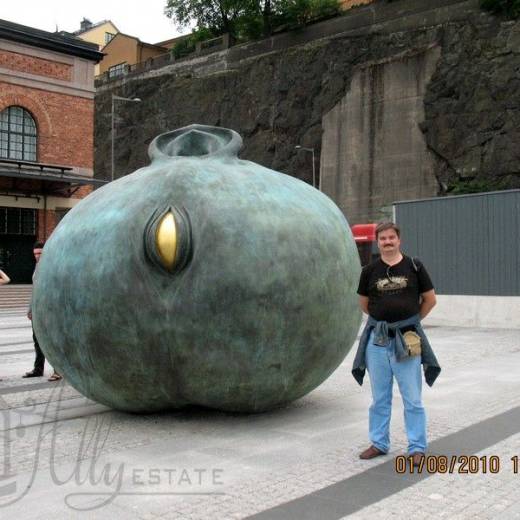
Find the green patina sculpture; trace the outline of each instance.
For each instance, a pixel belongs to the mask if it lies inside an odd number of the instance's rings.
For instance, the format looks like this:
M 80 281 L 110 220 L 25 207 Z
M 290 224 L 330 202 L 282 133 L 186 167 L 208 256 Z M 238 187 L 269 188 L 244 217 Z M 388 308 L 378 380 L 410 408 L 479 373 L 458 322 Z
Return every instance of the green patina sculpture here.
M 95 191 L 67 214 L 47 242 L 39 266 L 33 294 L 33 324 L 43 350 L 54 367 L 83 395 L 117 409 L 136 412 L 150 412 L 193 404 L 231 411 L 263 411 L 299 398 L 318 386 L 337 368 L 353 344 L 361 320 L 355 292 L 360 269 L 356 247 L 344 216 L 330 199 L 304 182 L 236 157 L 243 141 L 234 130 L 193 125 L 158 136 L 149 147 L 152 164 Z

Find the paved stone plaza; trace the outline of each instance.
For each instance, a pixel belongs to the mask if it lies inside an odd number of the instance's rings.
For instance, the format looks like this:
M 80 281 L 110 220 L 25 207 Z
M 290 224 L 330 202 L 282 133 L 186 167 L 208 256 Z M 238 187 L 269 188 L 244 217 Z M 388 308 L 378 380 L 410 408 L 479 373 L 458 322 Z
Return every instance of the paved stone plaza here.
M 405 450 L 401 401 L 396 394 L 392 427 L 393 443 L 391 454 L 368 462 L 358 460 L 358 453 L 367 446 L 367 411 L 371 400 L 368 381 L 360 388 L 350 374 L 353 351 L 328 381 L 306 397 L 285 408 L 258 415 L 239 415 L 199 409 L 140 416 L 115 412 L 84 398 L 65 383 L 47 383 L 47 378 L 21 379 L 21 375 L 32 367 L 33 355 L 30 324 L 21 308 L 0 311 L 0 402 L 2 423 L 0 493 L 0 517 L 32 519 L 108 518 L 137 519 L 301 519 L 472 518 L 520 518 L 520 504 L 517 497 L 520 481 L 520 459 L 520 430 L 520 340 L 517 330 L 505 330 L 429 327 L 427 331 L 444 370 L 434 386 L 423 391 L 429 419 L 430 455 L 443 455 L 456 462 L 442 474 L 440 459 L 431 457 L 430 475 L 424 467 L 422 474 L 396 473 L 395 458 Z M 459 473 L 462 455 L 475 455 L 467 474 Z M 46 377 L 52 373 L 46 365 Z

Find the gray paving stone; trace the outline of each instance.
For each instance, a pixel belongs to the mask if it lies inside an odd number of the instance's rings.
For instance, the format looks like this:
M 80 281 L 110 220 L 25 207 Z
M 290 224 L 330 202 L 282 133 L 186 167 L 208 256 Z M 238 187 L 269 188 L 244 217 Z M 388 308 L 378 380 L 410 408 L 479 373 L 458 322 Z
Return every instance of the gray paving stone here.
M 33 518 L 23 512 L 35 510 L 34 518 L 72 518 L 74 514 L 65 501 L 70 494 L 100 492 L 102 485 L 70 479 L 59 485 L 54 474 L 64 479 L 78 470 L 88 477 L 93 468 L 99 473 L 109 463 L 113 471 L 122 465 L 124 472 L 120 492 L 111 503 L 87 513 L 88 518 L 195 518 L 243 518 L 302 497 L 303 512 L 313 511 L 316 519 L 327 520 L 319 501 L 313 501 L 306 495 L 338 484 L 374 468 L 376 477 L 358 491 L 366 496 L 373 486 L 382 485 L 391 476 L 379 472 L 383 460 L 359 461 L 358 454 L 366 445 L 367 410 L 371 400 L 368 385 L 359 388 L 349 374 L 352 354 L 324 385 L 293 405 L 266 414 L 245 416 L 208 411 L 181 411 L 140 417 L 111 411 L 87 402 L 66 384 L 60 395 L 53 387 L 15 392 L 26 381 L 19 376 L 31 366 L 33 356 L 27 352 L 2 357 L 0 392 L 0 458 L 8 461 L 21 490 L 35 471 L 36 478 L 28 493 L 12 505 L 1 507 L 5 498 L 0 496 L 0 516 Z M 482 329 L 434 328 L 427 330 L 444 370 L 433 389 L 425 388 L 424 396 L 429 418 L 429 435 L 432 442 L 520 406 L 520 345 L 516 331 Z M 423 518 L 489 518 L 491 510 L 504 519 L 520 515 L 516 501 L 519 480 L 506 465 L 512 455 L 520 455 L 520 435 L 516 433 L 478 453 L 500 456 L 504 467 L 498 475 L 438 475 L 413 484 L 395 494 L 355 512 L 348 518 L 418 518 L 417 503 L 423 503 Z M 154 495 L 179 491 L 161 477 L 161 482 L 135 486 L 131 471 L 198 469 L 222 468 L 223 495 Z M 0 316 L 0 341 L 10 351 L 30 342 L 31 329 L 22 313 L 17 316 Z M 395 395 L 392 428 L 393 447 L 388 460 L 406 450 L 400 399 Z M 341 516 L 340 503 L 331 496 L 324 503 Z M 192 490 L 206 494 L 214 491 L 215 486 L 205 484 Z M 458 441 L 452 448 L 462 455 L 466 445 Z M 94 503 L 95 498 L 85 496 L 85 504 Z M 95 436 L 102 440 L 96 449 Z M 0 480 L 0 487 L 9 479 Z

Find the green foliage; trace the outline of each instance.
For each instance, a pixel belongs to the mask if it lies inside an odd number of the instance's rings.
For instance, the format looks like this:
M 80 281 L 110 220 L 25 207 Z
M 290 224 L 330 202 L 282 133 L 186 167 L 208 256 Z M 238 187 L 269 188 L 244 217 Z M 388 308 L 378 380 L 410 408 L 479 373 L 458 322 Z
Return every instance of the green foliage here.
M 236 36 L 236 31 L 235 26 L 239 18 L 247 14 L 257 10 L 258 4 L 271 2 L 260 2 L 253 0 L 168 0 L 164 11 L 166 16 L 170 17 L 181 27 L 186 27 L 194 23 L 197 25 L 198 30 L 209 30 L 216 36 L 226 33 Z
M 265 31 L 263 16 L 257 13 L 255 14 L 245 15 L 238 18 L 235 24 L 235 32 L 234 39 L 241 41 L 246 41 L 258 39 L 265 35 L 266 36 L 270 34 L 270 31 Z
M 337 15 L 340 11 L 340 0 L 167 0 L 165 14 L 176 22 L 181 27 L 185 27 L 195 23 L 199 31 L 209 31 L 213 37 L 228 33 L 237 41 L 246 41 L 271 35 L 273 28 L 281 27 L 292 29 L 300 27 L 317 20 Z
M 520 0 L 480 0 L 481 7 L 492 12 L 505 14 L 507 16 L 514 19 L 520 17 Z
M 189 54 L 195 50 L 195 44 L 189 36 L 174 44 L 170 52 L 171 52 L 176 59 L 181 58 Z
M 457 195 L 497 191 L 508 189 L 506 178 L 499 179 L 495 179 L 480 179 L 464 180 L 462 179 L 449 183 L 447 191 L 448 195 Z
M 281 7 L 279 15 L 279 21 L 283 21 L 291 29 L 301 27 L 320 19 L 329 18 L 338 15 L 340 11 L 340 3 L 336 0 L 286 0 L 281 3 Z

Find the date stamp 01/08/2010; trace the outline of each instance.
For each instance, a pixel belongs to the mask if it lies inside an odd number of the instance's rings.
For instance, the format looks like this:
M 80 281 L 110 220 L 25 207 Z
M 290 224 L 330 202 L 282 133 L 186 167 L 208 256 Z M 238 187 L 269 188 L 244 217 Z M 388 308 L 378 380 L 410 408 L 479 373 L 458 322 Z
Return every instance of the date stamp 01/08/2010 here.
M 422 457 L 418 465 L 414 466 L 413 456 L 401 455 L 395 458 L 395 471 L 399 474 L 419 474 L 423 473 L 434 474 L 496 474 L 507 468 L 514 474 L 519 474 L 520 470 L 520 456 L 516 455 L 512 457 L 503 464 L 500 457 L 496 455 L 487 456 L 465 455 L 427 455 Z

